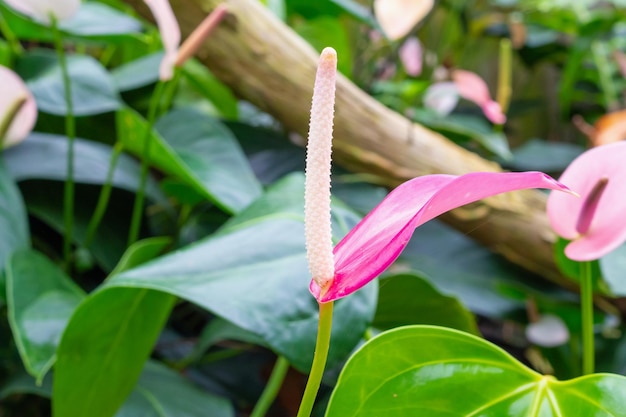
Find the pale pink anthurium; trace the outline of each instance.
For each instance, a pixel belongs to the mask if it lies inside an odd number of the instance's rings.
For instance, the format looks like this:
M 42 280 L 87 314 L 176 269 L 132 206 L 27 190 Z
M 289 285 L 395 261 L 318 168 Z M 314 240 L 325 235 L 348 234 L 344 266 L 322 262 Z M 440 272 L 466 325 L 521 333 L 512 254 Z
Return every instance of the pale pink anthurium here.
M 81 0 L 4 0 L 10 7 L 38 21 L 48 24 L 50 24 L 52 16 L 57 21 L 65 20 L 74 16 L 80 7 Z
M 434 0 L 374 0 L 373 7 L 376 18 L 380 26 L 387 37 L 392 40 L 396 40 L 403 37 L 408 34 L 414 26 L 424 19 L 434 6 Z
M 166 81 L 172 78 L 174 65 L 176 61 L 181 38 L 180 28 L 168 0 L 144 0 L 146 4 L 150 9 L 156 21 L 165 51 L 165 55 L 161 62 L 159 72 L 159 76 L 162 81 Z
M 500 105 L 491 98 L 487 85 L 481 77 L 472 72 L 464 70 L 454 70 L 452 73 L 452 79 L 456 85 L 459 95 L 465 99 L 473 102 L 480 106 L 485 116 L 494 124 L 502 124 L 506 122 L 506 117 L 503 113 Z
M 626 193 L 624 189 L 626 182 L 626 142 L 618 142 L 590 149 L 574 160 L 562 174 L 560 181 L 579 194 L 581 198 L 560 193 L 552 193 L 548 200 L 547 209 L 548 217 L 553 228 L 558 235 L 566 239 L 572 240 L 565 249 L 566 256 L 575 261 L 587 261 L 599 259 L 626 241 Z
M 404 183 L 395 189 L 341 240 L 334 249 L 334 278 L 322 288 L 315 280 L 310 283 L 310 290 L 319 302 L 329 302 L 346 296 L 361 288 L 378 276 L 396 260 L 409 241 L 416 227 L 450 210 L 487 197 L 514 190 L 533 188 L 542 188 L 565 191 L 569 191 L 566 187 L 545 174 L 538 172 L 512 173 L 483 173 L 466 174 L 462 176 L 442 175 L 432 175 L 415 178 Z
M 0 94 L 0 125 L 3 125 L 6 117 L 11 117 L 10 124 L 7 130 L 4 138 L 0 138 L 3 147 L 13 146 L 25 139 L 32 130 L 37 118 L 37 109 L 35 100 L 31 93 L 18 75 L 8 68 L 0 65 L 0 85 L 2 85 L 2 94 Z M 15 112 L 16 105 L 23 101 L 16 114 L 10 115 Z
M 405 40 L 399 51 L 399 56 L 405 70 L 408 75 L 415 77 L 420 75 L 422 71 L 423 59 L 423 48 L 421 43 L 418 38 L 413 36 Z

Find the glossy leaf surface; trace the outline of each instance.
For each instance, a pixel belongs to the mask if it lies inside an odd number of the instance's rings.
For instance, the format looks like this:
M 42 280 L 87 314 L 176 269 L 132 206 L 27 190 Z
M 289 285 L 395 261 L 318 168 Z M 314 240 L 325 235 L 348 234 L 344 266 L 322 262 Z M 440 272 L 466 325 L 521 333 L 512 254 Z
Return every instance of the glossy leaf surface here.
M 75 116 L 83 116 L 104 113 L 117 109 L 120 105 L 120 99 L 112 80 L 107 71 L 97 60 L 89 56 L 81 55 L 71 55 L 66 58 L 71 86 L 73 111 Z M 46 50 L 35 50 L 18 61 L 16 68 L 17 72 L 23 77 L 36 100 L 38 108 L 41 111 L 56 115 L 65 115 L 67 111 L 60 65 L 54 52 Z
M 455 330 L 431 326 L 407 326 L 386 332 L 369 341 L 354 354 L 343 369 L 327 410 L 326 417 L 378 416 L 391 415 L 395 417 L 416 416 L 449 417 L 453 416 L 482 417 L 520 416 L 541 417 L 586 416 L 621 416 L 626 406 L 626 400 L 623 395 L 626 384 L 626 377 L 612 374 L 596 374 L 562 382 L 548 376 L 543 376 L 525 367 L 502 349 L 480 338 Z
M 29 233 L 27 216 L 22 197 L 18 189 L 9 173 L 3 160 L 0 158 L 0 276 L 8 257 L 15 251 L 19 249 L 23 249 L 29 247 Z M 0 290 L 0 294 L 4 291 Z
M 56 265 L 37 252 L 28 250 L 15 253 L 10 259 L 7 265 L 7 296 L 9 320 L 21 358 L 27 371 L 40 381 L 53 364 L 57 346 L 67 322 L 75 309 L 84 297 L 84 292 Z
M 464 307 L 456 298 L 442 294 L 425 279 L 414 273 L 406 273 L 388 276 L 380 280 L 379 298 L 377 310 L 373 324 L 377 329 L 385 330 L 405 325 L 418 324 L 428 324 L 449 327 L 475 334 L 479 334 L 473 314 Z
M 220 207 L 229 212 L 238 212 L 260 195 L 261 189 L 233 135 L 219 122 L 193 110 L 185 109 L 169 113 L 156 124 L 160 134 L 153 132 L 151 138 L 153 142 L 151 149 L 152 163 L 158 168 L 183 180 Z M 123 109 L 118 112 L 118 125 L 125 148 L 134 153 L 142 153 L 146 122 L 135 113 L 127 109 Z

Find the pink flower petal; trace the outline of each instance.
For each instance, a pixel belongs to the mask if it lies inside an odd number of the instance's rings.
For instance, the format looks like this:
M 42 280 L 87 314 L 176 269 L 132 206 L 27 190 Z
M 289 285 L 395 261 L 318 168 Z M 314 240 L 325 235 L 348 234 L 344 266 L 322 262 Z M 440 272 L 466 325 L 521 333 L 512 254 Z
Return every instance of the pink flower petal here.
M 433 6 L 434 0 L 374 0 L 373 8 L 377 19 L 386 36 L 393 41 L 403 37 L 429 13 Z
M 361 288 L 378 276 L 396 259 L 407 244 L 416 227 L 448 211 L 461 206 L 499 193 L 528 188 L 545 188 L 559 190 L 568 189 L 545 174 L 537 172 L 526 173 L 474 173 L 461 176 L 441 175 L 434 175 L 419 177 L 406 182 L 395 189 L 349 233 L 342 240 L 335 248 L 335 276 L 327 291 L 323 294 L 315 282 L 311 281 L 310 290 L 319 302 L 329 302 L 348 295 Z
M 491 99 L 488 87 L 484 80 L 479 76 L 473 72 L 462 70 L 454 70 L 452 73 L 452 78 L 458 89 L 459 95 L 465 99 L 473 102 L 480 106 L 487 118 L 492 122 L 496 124 L 503 124 L 506 120 L 506 116 L 503 114 L 499 104 Z
M 404 42 L 399 51 L 399 56 L 407 74 L 414 77 L 421 75 L 422 69 L 423 49 L 421 43 L 417 37 L 410 37 Z
M 424 106 L 433 110 L 443 116 L 450 114 L 457 104 L 459 99 L 458 90 L 455 83 L 451 82 L 440 82 L 430 85 L 424 94 L 423 101 Z
M 2 85 L 2 94 L 0 94 L 0 120 L 7 116 L 7 112 L 14 106 L 16 101 L 25 98 L 26 100 L 13 120 L 5 138 L 3 142 L 3 147 L 13 146 L 25 139 L 32 130 L 37 118 L 37 110 L 36 103 L 32 95 L 20 77 L 11 70 L 3 66 L 0 66 L 0 85 Z
M 626 222 L 623 217 L 626 212 L 626 193 L 623 188 L 626 183 L 626 142 L 619 142 L 594 148 L 582 154 L 570 164 L 559 180 L 581 195 L 580 198 L 560 193 L 552 193 L 548 200 L 547 209 L 548 217 L 553 228 L 558 235 L 564 238 L 574 240 L 566 247 L 565 254 L 573 260 L 584 261 L 599 259 L 626 241 Z M 601 178 L 607 178 L 608 182 L 599 201 L 592 221 L 587 232 L 580 236 L 576 228 L 582 208 L 589 194 Z
M 50 15 L 54 16 L 56 20 L 62 21 L 71 18 L 78 10 L 80 6 L 80 0 L 4 0 L 8 5 L 14 9 L 38 21 L 48 24 L 50 23 Z
M 170 80 L 173 75 L 173 69 L 177 58 L 181 37 L 180 29 L 177 21 L 168 0 L 144 0 L 150 9 L 156 20 L 162 40 L 165 51 L 165 55 L 160 66 L 160 80 L 165 81 Z

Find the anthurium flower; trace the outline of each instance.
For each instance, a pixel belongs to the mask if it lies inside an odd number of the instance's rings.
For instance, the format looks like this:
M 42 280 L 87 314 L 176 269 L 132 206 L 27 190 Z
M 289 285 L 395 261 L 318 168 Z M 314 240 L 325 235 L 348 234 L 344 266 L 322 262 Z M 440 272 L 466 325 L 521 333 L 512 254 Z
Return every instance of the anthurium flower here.
M 601 258 L 626 241 L 626 223 L 624 217 L 626 210 L 626 194 L 623 189 L 626 182 L 626 142 L 618 142 L 590 149 L 574 160 L 562 174 L 560 181 L 579 194 L 580 198 L 560 193 L 552 193 L 548 199 L 547 212 L 552 227 L 559 236 L 573 241 L 565 248 L 565 255 L 576 261 L 587 261 Z
M 6 147 L 17 144 L 27 137 L 33 128 L 37 117 L 37 110 L 34 98 L 20 77 L 8 68 L 0 65 L 0 85 L 2 85 L 2 94 L 0 94 L 0 143 L 2 147 Z
M 165 55 L 161 63 L 159 71 L 159 78 L 164 82 L 172 78 L 175 65 L 179 67 L 196 52 L 203 42 L 226 14 L 227 10 L 226 6 L 223 4 L 218 5 L 189 36 L 180 48 L 181 35 L 180 28 L 168 0 L 144 0 L 150 9 L 155 18 L 161 37 L 165 51 Z
M 4 0 L 4 2 L 17 11 L 22 13 L 38 21 L 48 24 L 50 24 L 52 16 L 57 21 L 69 19 L 79 10 L 81 0 Z
M 423 55 L 423 50 L 422 45 L 418 38 L 413 36 L 405 40 L 399 51 L 399 56 L 405 70 L 408 75 L 415 77 L 420 75 L 422 71 Z
M 374 0 L 373 6 L 375 15 L 379 24 L 387 37 L 392 40 L 396 40 L 403 37 L 429 13 L 434 4 L 434 0 Z
M 459 92 L 454 82 L 445 81 L 431 84 L 424 93 L 423 102 L 424 106 L 433 110 L 441 116 L 445 116 L 451 113 L 459 102 Z
M 491 98 L 487 85 L 483 79 L 473 72 L 462 70 L 454 70 L 452 73 L 452 78 L 457 87 L 459 95 L 464 98 L 475 103 L 480 106 L 485 116 L 494 124 L 502 124 L 506 122 L 506 117 L 502 112 L 500 105 Z
M 523 173 L 472 173 L 461 176 L 443 175 L 432 175 L 415 178 L 404 183 L 395 189 L 341 240 L 334 249 L 334 277 L 323 288 L 315 281 L 310 282 L 310 290 L 319 302 L 329 302 L 346 296 L 361 288 L 378 276 L 398 257 L 409 241 L 416 227 L 448 211 L 466 204 L 497 194 L 520 189 L 539 188 L 568 191 L 566 187 L 545 174 L 538 172 L 527 172 Z

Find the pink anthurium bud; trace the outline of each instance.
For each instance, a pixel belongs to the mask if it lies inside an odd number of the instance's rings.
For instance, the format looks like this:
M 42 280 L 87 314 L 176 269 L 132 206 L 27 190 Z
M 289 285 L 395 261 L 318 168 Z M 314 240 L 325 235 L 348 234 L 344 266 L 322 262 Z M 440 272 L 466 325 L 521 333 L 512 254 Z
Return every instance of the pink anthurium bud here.
M 332 134 L 334 109 L 337 59 L 336 51 L 331 48 L 326 48 L 321 52 L 314 87 L 311 111 L 307 151 L 305 190 L 305 238 L 309 268 L 316 286 L 322 293 L 330 283 L 334 275 L 334 265 L 330 209 L 331 197 L 330 191 Z
M 36 20 L 47 24 L 51 23 L 51 18 L 60 21 L 73 17 L 80 7 L 81 0 L 3 0 L 12 8 Z
M 329 302 L 346 296 L 361 288 L 378 276 L 395 261 L 409 241 L 415 229 L 426 222 L 450 210 L 487 197 L 510 191 L 531 188 L 545 188 L 554 190 L 569 191 L 566 187 L 541 172 L 527 172 L 523 173 L 472 173 L 461 176 L 443 175 L 432 175 L 415 178 L 404 183 L 395 189 L 342 239 L 334 249 L 334 276 L 328 287 L 321 287 L 316 280 L 311 281 L 310 290 L 319 302 Z
M 480 107 L 487 118 L 494 124 L 502 124 L 506 122 L 506 117 L 502 112 L 500 105 L 491 98 L 487 85 L 483 79 L 473 72 L 462 70 L 454 70 L 452 73 L 452 78 L 457 87 L 460 96 L 467 100 L 474 102 Z
M 177 56 L 181 38 L 180 28 L 168 0 L 144 0 L 150 9 L 156 21 L 165 51 L 165 55 L 160 65 L 159 74 L 161 81 L 166 81 L 172 79 L 174 66 Z
M 409 37 L 400 48 L 399 55 L 401 61 L 407 74 L 414 77 L 418 76 L 422 73 L 423 53 L 422 45 L 417 37 Z
M 579 194 L 580 198 L 560 193 L 552 193 L 548 200 L 547 209 L 548 217 L 553 228 L 558 235 L 566 239 L 572 240 L 565 249 L 566 256 L 577 261 L 587 261 L 599 259 L 626 241 L 626 223 L 623 218 L 626 211 L 626 194 L 622 185 L 626 183 L 626 142 L 617 142 L 588 150 L 573 161 L 564 172 L 559 180 Z
M 187 59 L 194 55 L 197 50 L 202 44 L 227 13 L 227 8 L 225 4 L 218 5 L 193 31 L 180 47 L 181 35 L 180 28 L 168 0 L 144 0 L 150 9 L 155 18 L 161 37 L 165 51 L 165 55 L 161 63 L 159 71 L 159 77 L 161 81 L 169 81 L 173 76 L 173 68 L 182 66 Z
M 0 133 L 0 144 L 4 147 L 15 145 L 25 139 L 32 130 L 37 118 L 37 108 L 34 98 L 20 77 L 8 68 L 0 65 L 0 85 L 2 85 L 2 93 L 0 95 L 0 131 L 5 131 Z

